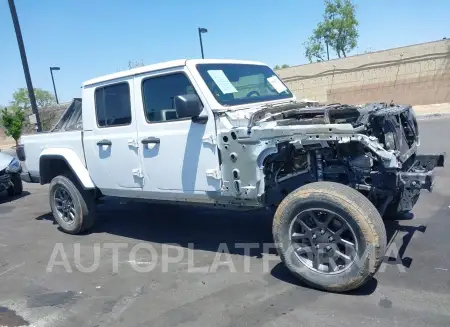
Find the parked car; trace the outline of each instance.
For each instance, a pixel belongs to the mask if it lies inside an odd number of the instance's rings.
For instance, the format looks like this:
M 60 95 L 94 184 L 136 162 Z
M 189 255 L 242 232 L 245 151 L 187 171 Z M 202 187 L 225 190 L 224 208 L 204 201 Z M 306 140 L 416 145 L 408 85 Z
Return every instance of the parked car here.
M 21 170 L 21 166 L 19 160 L 8 154 L 0 152 L 0 192 L 6 191 L 9 196 L 14 196 L 22 194 L 23 188 L 22 181 L 20 176 Z
M 89 80 L 82 85 L 82 100 L 75 101 L 54 132 L 21 137 L 18 155 L 28 169 L 21 174 L 24 181 L 49 184 L 49 199 L 54 218 L 64 232 L 75 234 L 90 229 L 96 220 L 96 199 L 103 195 L 180 203 L 199 203 L 221 208 L 244 209 L 267 207 L 276 209 L 273 222 L 273 236 L 280 257 L 293 274 L 313 287 L 333 291 L 346 291 L 363 285 L 379 268 L 386 249 L 386 232 L 381 216 L 411 210 L 423 189 L 431 190 L 433 183 L 433 169 L 444 164 L 444 155 L 418 155 L 419 133 L 417 121 L 411 106 L 377 103 L 360 107 L 338 104 L 318 106 L 298 101 L 288 88 L 266 64 L 234 60 L 179 60 L 129 70 Z

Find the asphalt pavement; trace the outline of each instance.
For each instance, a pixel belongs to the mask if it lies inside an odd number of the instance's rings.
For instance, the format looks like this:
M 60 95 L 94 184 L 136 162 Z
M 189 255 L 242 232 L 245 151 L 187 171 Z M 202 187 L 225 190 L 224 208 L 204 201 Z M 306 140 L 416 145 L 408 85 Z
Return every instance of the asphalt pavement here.
M 23 196 L 12 200 L 0 195 L 0 326 L 128 326 L 340 326 L 450 326 L 450 167 L 436 171 L 436 184 L 432 193 L 424 191 L 412 214 L 403 220 L 386 223 L 390 245 L 383 265 L 376 277 L 361 289 L 345 294 L 332 294 L 311 289 L 301 284 L 289 274 L 271 248 L 261 244 L 271 242 L 271 220 L 266 212 L 251 213 L 157 205 L 139 202 L 110 200 L 99 206 L 99 220 L 94 230 L 86 235 L 70 236 L 58 230 L 49 213 L 47 186 L 26 183 Z M 420 121 L 421 153 L 450 152 L 450 119 L 440 117 Z M 252 244 L 254 248 L 247 252 L 241 244 Z M 115 256 L 112 249 L 120 246 Z M 167 263 L 167 258 L 179 262 Z

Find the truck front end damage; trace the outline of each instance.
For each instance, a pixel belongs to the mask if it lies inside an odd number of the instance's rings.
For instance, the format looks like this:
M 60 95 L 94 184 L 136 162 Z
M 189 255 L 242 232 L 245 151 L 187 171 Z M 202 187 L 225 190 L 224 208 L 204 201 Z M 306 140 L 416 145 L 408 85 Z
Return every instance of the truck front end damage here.
M 330 181 L 347 185 L 361 192 L 374 204 L 381 214 L 409 211 L 417 201 L 421 189 L 433 190 L 433 168 L 444 166 L 444 158 L 443 154 L 429 155 L 418 155 L 419 135 L 417 120 L 411 107 L 380 103 L 358 106 L 335 104 L 322 107 L 309 107 L 301 103 L 290 103 L 276 106 L 267 106 L 255 110 L 227 112 L 218 116 L 219 144 L 223 184 L 222 195 L 227 195 L 231 202 L 247 205 L 277 206 L 288 193 L 305 184 L 318 181 Z

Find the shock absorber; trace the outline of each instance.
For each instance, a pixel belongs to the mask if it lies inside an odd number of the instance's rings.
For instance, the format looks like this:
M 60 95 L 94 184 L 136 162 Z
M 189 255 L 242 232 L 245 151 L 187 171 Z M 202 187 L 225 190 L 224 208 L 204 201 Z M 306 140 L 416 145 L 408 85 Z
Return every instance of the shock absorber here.
M 319 150 L 317 150 L 315 151 L 316 157 L 317 177 L 318 182 L 319 181 L 323 181 L 323 166 L 322 155 Z

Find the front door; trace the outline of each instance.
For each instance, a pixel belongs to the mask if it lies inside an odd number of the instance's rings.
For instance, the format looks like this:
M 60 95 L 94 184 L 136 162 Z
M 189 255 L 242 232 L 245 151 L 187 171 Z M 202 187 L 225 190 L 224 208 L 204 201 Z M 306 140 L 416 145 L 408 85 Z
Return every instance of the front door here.
M 130 82 L 126 80 L 96 87 L 85 91 L 93 101 L 91 111 L 96 116 L 86 124 L 92 127 L 84 132 L 84 144 L 87 166 L 94 183 L 107 195 L 120 195 L 123 190 L 137 189 L 142 190 L 142 182 L 141 165 L 137 143 L 137 125 L 133 105 L 133 81 L 130 77 Z
M 195 88 L 186 69 L 181 67 L 164 73 L 153 73 L 143 76 L 138 76 L 134 79 L 136 94 L 135 103 L 138 120 L 138 136 L 141 157 L 145 179 L 144 184 L 144 191 L 149 192 L 161 193 L 204 194 L 209 191 L 216 191 L 220 189 L 218 149 L 215 143 L 215 125 L 213 113 L 205 107 L 202 114 L 208 114 L 208 121 L 204 123 L 197 123 L 188 118 L 178 118 L 174 105 L 174 96 L 196 93 L 205 105 L 205 102 Z

